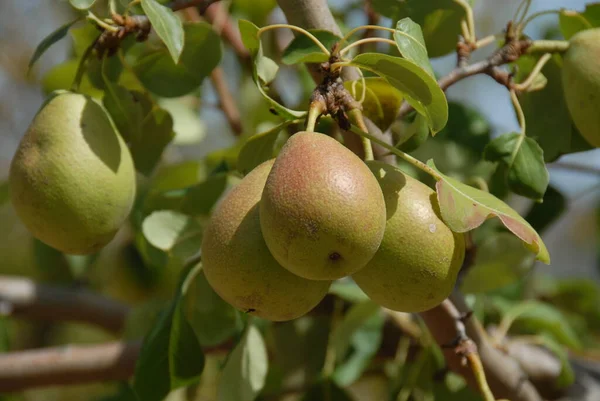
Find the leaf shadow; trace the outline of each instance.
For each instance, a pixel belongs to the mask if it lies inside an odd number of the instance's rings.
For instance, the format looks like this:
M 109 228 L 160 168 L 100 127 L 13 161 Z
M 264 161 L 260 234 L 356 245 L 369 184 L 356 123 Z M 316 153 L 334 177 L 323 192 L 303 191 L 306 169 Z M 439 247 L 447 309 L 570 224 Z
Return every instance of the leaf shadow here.
M 107 113 L 101 106 L 91 99 L 88 99 L 83 109 L 79 123 L 83 137 L 90 148 L 102 163 L 103 163 L 112 171 L 116 174 L 118 172 L 121 162 L 121 147 L 117 136 L 118 134 L 112 124 Z

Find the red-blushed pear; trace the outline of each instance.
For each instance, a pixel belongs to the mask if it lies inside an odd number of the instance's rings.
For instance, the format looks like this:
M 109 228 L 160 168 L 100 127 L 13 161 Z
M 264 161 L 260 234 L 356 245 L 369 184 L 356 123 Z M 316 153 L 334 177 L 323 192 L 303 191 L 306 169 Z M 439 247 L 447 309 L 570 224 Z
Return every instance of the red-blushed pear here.
M 364 267 L 377 251 L 385 229 L 385 206 L 382 192 L 373 174 L 361 159 L 333 138 L 319 133 L 300 132 L 291 136 L 281 150 L 270 173 L 261 199 L 260 210 L 261 225 L 266 242 L 271 252 L 281 265 L 296 275 L 312 280 L 333 280 L 352 274 Z
M 385 198 L 387 213 L 387 224 L 384 237 L 378 251 L 365 268 L 352 276 L 355 282 L 372 300 L 389 309 L 405 312 L 419 312 L 433 308 L 449 296 L 453 288 L 465 254 L 464 235 L 452 232 L 439 217 L 439 210 L 435 192 L 424 184 L 400 171 L 397 167 L 377 161 L 366 162 L 379 181 Z
M 569 47 L 563 57 L 563 67 L 562 72 L 563 88 L 567 105 L 572 118 L 575 125 L 585 139 L 593 146 L 600 147 L 600 27 L 579 32 L 571 38 Z
M 88 254 L 96 252 L 110 242 L 129 214 L 133 205 L 136 189 L 135 170 L 130 152 L 103 107 L 93 99 L 80 94 L 68 92 L 62 92 L 52 96 L 39 110 L 21 141 L 11 164 L 9 179 L 11 199 L 17 215 L 32 234 L 41 241 L 67 254 Z
M 203 269 L 209 284 L 222 298 L 233 306 L 241 310 L 268 320 L 277 321 L 291 320 L 306 314 L 324 298 L 330 285 L 328 281 L 312 281 L 296 276 L 285 269 L 274 259 L 266 245 L 262 235 L 259 216 L 259 203 L 265 182 L 275 160 L 270 160 L 256 167 L 220 202 L 213 213 L 203 236 L 202 249 Z

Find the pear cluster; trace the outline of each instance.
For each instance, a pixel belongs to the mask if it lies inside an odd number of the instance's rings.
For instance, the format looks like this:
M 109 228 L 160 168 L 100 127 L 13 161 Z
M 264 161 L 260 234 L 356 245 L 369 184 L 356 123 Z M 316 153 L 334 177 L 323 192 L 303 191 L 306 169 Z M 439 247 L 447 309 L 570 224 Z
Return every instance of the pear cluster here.
M 12 204 L 21 221 L 35 237 L 52 247 L 69 254 L 90 254 L 96 252 L 110 242 L 129 215 L 133 205 L 136 189 L 135 167 L 130 152 L 104 108 L 96 101 L 84 95 L 64 91 L 52 95 L 39 110 L 21 141 L 10 167 L 9 181 Z
M 464 236 L 452 232 L 440 219 L 435 193 L 427 186 L 403 173 L 394 166 L 374 161 L 364 162 L 335 139 L 320 133 L 298 132 L 288 140 L 277 157 L 263 163 L 250 172 L 216 207 L 205 231 L 202 244 L 203 269 L 209 283 L 224 300 L 240 310 L 272 321 L 286 321 L 305 315 L 324 298 L 332 281 L 349 275 L 369 297 L 382 306 L 398 311 L 417 312 L 432 308 L 445 299 L 451 292 L 464 257 Z

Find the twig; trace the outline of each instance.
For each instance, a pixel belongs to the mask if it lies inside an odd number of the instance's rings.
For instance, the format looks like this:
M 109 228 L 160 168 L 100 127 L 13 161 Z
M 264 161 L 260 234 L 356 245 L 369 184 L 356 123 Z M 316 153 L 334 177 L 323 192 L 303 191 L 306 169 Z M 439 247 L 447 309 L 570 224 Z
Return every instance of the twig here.
M 230 45 L 240 60 L 244 63 L 250 62 L 250 55 L 248 51 L 241 40 L 241 36 L 239 31 L 232 21 L 224 7 L 220 4 L 207 8 L 204 13 L 200 12 L 210 23 L 214 25 L 216 30 L 220 32 L 221 37 Z
M 141 346 L 140 342 L 123 343 L 117 342 L 88 346 L 68 346 L 2 354 L 0 358 L 0 393 L 21 391 L 32 388 L 54 385 L 63 385 L 116 380 L 125 380 L 132 376 Z
M 169 6 L 173 11 L 177 11 L 193 7 L 198 7 L 198 11 L 202 14 L 207 11 L 210 5 L 221 0 L 176 0 L 171 2 Z
M 84 290 L 52 287 L 36 283 L 30 279 L 0 276 L 0 314 L 11 317 L 60 321 L 78 321 L 92 324 L 102 327 L 111 332 L 118 333 L 123 329 L 129 308 L 122 304 Z
M 241 116 L 236 102 L 227 84 L 222 67 L 218 66 L 212 70 L 210 77 L 212 84 L 220 99 L 220 107 L 224 114 L 231 128 L 236 136 L 242 135 L 243 127 L 241 121 Z M 189 8 L 185 10 L 186 18 L 191 21 L 199 21 L 201 18 L 200 14 L 197 9 Z
M 0 355 L 0 393 L 21 391 L 32 388 L 56 385 L 67 385 L 111 381 L 121 381 L 129 379 L 134 373 L 136 364 L 141 348 L 141 340 L 130 342 L 114 342 L 95 345 L 76 346 L 72 345 L 57 347 L 6 353 Z M 214 354 L 228 351 L 233 345 L 230 341 L 216 346 L 203 348 L 204 354 Z

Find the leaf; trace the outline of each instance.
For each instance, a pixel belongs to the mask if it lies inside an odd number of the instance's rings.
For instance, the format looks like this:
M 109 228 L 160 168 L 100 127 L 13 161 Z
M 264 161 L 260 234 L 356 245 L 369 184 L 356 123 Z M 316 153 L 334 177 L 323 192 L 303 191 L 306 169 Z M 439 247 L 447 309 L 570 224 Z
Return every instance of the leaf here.
M 269 96 L 266 92 L 262 84 L 270 78 L 273 70 L 272 65 L 272 60 L 266 62 L 262 51 L 262 47 L 258 35 L 259 28 L 251 22 L 246 20 L 240 19 L 238 23 L 243 43 L 249 51 L 253 60 L 253 79 L 263 97 L 269 102 L 273 109 L 273 111 L 286 120 L 294 119 L 303 117 L 308 113 L 301 111 L 292 110 L 280 104 Z M 268 75 L 267 71 L 272 71 Z
M 158 100 L 159 105 L 169 113 L 173 119 L 173 129 L 176 135 L 174 139 L 173 143 L 177 145 L 187 145 L 196 144 L 202 141 L 206 136 L 206 125 L 200 117 L 197 106 L 194 103 L 193 99 L 173 99 L 163 98 Z
M 541 201 L 549 183 L 549 175 L 544 162 L 543 151 L 536 141 L 520 133 L 508 133 L 500 136 L 492 140 L 486 147 L 484 151 L 484 159 L 493 162 L 500 162 L 505 164 L 508 168 L 508 184 L 512 191 L 535 200 Z
M 182 22 L 171 9 L 162 5 L 155 0 L 141 0 L 141 5 L 145 14 L 148 16 L 154 30 L 159 37 L 165 44 L 169 52 L 174 63 L 178 63 L 184 48 L 184 41 L 185 35 Z M 206 55 L 210 55 L 208 52 Z
M 422 31 L 420 26 L 409 18 L 406 17 L 397 22 L 396 29 L 394 33 L 394 38 L 398 49 L 404 58 L 412 61 L 430 74 L 435 79 L 435 75 L 429 59 Z
M 188 216 L 175 211 L 167 210 L 154 212 L 144 219 L 142 226 L 142 231 L 145 237 L 151 245 L 165 252 L 171 252 L 179 244 L 183 243 L 191 235 L 201 232 L 199 225 L 192 219 Z
M 534 229 L 538 232 L 543 232 L 547 227 L 558 219 L 566 209 L 567 205 L 565 197 L 556 189 L 552 186 L 549 186 L 544 195 L 543 202 L 541 203 L 534 203 L 525 216 L 525 218 Z
M 437 133 L 446 125 L 448 118 L 448 104 L 444 93 L 433 78 L 424 70 L 409 60 L 378 53 L 363 53 L 355 57 L 350 63 L 351 65 L 371 71 L 379 75 L 400 91 L 404 96 L 406 101 L 420 113 L 427 117 L 429 126 L 433 134 Z
M 569 359 L 569 354 L 565 347 L 560 345 L 555 339 L 547 335 L 543 334 L 537 337 L 541 340 L 540 345 L 544 346 L 558 357 L 561 363 L 561 371 L 556 383 L 559 388 L 565 388 L 572 384 L 575 379 L 575 375 Z
M 243 175 L 247 174 L 260 164 L 274 157 L 274 146 L 280 132 L 295 121 L 293 120 L 282 123 L 264 132 L 256 134 L 250 137 L 243 145 L 238 156 L 237 168 Z
M 466 293 L 483 293 L 507 286 L 516 282 L 525 276 L 531 269 L 535 259 L 533 254 L 523 246 L 521 240 L 509 233 L 503 232 L 499 232 L 487 238 L 482 244 L 478 245 L 474 263 L 468 271 L 461 285 L 461 290 Z
M 498 217 L 505 226 L 525 243 L 528 249 L 536 254 L 536 258 L 546 264 L 550 264 L 550 256 L 546 247 L 538 233 L 515 211 L 502 201 L 491 194 L 462 183 L 457 180 L 440 173 L 441 178 L 436 184 L 437 196 L 442 217 L 451 230 L 455 232 L 466 232 L 478 227 L 489 218 Z M 439 172 L 431 159 L 427 164 Z
M 511 322 L 514 327 L 518 322 L 521 329 L 525 328 L 527 332 L 544 333 L 551 336 L 561 344 L 574 349 L 580 349 L 581 345 L 578 336 L 562 313 L 550 304 L 532 300 L 518 303 L 507 311 L 504 315 L 502 319 Z
M 472 150 L 479 159 L 490 139 L 491 129 L 490 124 L 484 116 L 477 110 L 457 102 L 449 102 L 449 118 L 446 127 L 435 136 L 441 138 L 446 138 L 462 145 Z
M 354 281 L 346 280 L 335 280 L 331 285 L 329 289 L 329 293 L 333 294 L 348 302 L 360 302 L 369 300 L 369 298 L 358 286 Z
M 185 213 L 194 216 L 203 215 L 205 216 L 209 214 L 217 202 L 226 191 L 236 184 L 236 179 L 226 173 L 219 173 L 209 177 L 204 181 L 187 189 L 183 197 L 180 209 Z
M 544 67 L 542 71 L 547 78 L 547 84 L 543 89 L 533 92 L 524 92 L 519 95 L 519 101 L 523 109 L 527 124 L 527 134 L 539 143 L 544 152 L 544 160 L 548 162 L 556 160 L 561 155 L 588 149 L 589 145 L 580 148 L 579 142 L 587 143 L 580 136 L 573 123 L 564 98 L 561 73 L 562 63 L 559 56 L 555 55 Z M 536 62 L 536 58 L 526 56 L 520 58 L 517 64 L 519 73 L 516 80 L 522 81 L 533 68 Z
M 193 330 L 183 315 L 181 304 L 181 288 L 170 307 L 159 316 L 152 329 L 145 338 L 136 366 L 133 382 L 133 388 L 139 399 L 146 401 L 161 401 L 171 390 L 191 384 L 197 381 L 204 367 L 204 355 Z
M 29 71 L 38 59 L 54 44 L 64 38 L 67 34 L 70 28 L 76 23 L 82 19 L 79 17 L 72 21 L 65 24 L 54 31 L 47 36 L 39 43 L 34 52 L 30 60 L 28 66 Z
M 171 142 L 175 135 L 173 131 L 173 122 L 171 117 L 168 112 L 157 107 L 152 107 L 144 117 L 141 127 L 142 135 L 139 141 L 132 140 L 131 151 L 136 169 L 143 174 L 147 175 L 151 174 L 157 164 L 160 160 L 163 152 L 167 145 Z
M 403 100 L 402 93 L 399 91 L 383 78 L 375 77 L 367 77 L 364 81 L 366 85 L 366 96 L 364 102 L 362 103 L 364 115 L 373 121 L 378 127 L 384 131 L 388 129 L 395 120 Z M 344 86 L 352 94 L 355 99 L 360 100 L 363 89 L 362 79 L 357 81 L 348 81 L 344 82 Z
M 142 134 L 141 130 L 142 126 L 143 112 L 142 106 L 133 94 L 124 87 L 111 81 L 105 77 L 105 90 L 103 100 L 104 106 L 110 115 L 121 135 L 125 141 L 134 141 L 139 142 Z
M 304 395 L 301 399 L 301 401 L 353 401 L 351 397 L 346 393 L 344 389 L 340 388 L 334 381 L 328 380 L 323 380 L 318 382 L 309 389 Z
M 281 61 L 287 65 L 292 65 L 302 63 L 320 63 L 328 61 L 328 57 L 310 38 L 305 35 L 297 35 L 284 50 Z M 331 49 L 341 38 L 329 31 L 325 30 L 311 29 L 313 30 L 307 30 L 316 37 L 326 48 Z
M 184 295 L 183 304 L 184 312 L 187 319 L 194 331 L 199 342 L 204 346 L 214 346 L 222 343 L 236 333 L 240 327 L 241 321 L 239 313 L 230 305 L 217 295 L 206 279 L 200 263 L 193 270 L 190 274 L 191 279 L 188 284 Z
M 71 5 L 71 6 L 79 10 L 86 10 L 92 7 L 96 0 L 68 0 Z
M 381 342 L 384 319 L 380 306 L 369 300 L 353 305 L 333 333 L 333 343 L 339 363 L 334 373 L 333 377 L 336 383 L 341 386 L 348 386 L 358 379 L 368 366 L 379 347 Z M 346 358 L 346 356 L 351 349 L 350 355 Z
M 218 401 L 253 401 L 265 385 L 268 368 L 268 357 L 265 343 L 259 330 L 253 325 L 249 325 L 245 334 L 230 354 L 224 367 L 219 382 L 217 392 L 217 397 Z
M 573 36 L 580 31 L 590 29 L 593 27 L 590 22 L 586 19 L 584 15 L 572 10 L 560 10 L 559 19 L 559 23 L 560 29 L 565 39 L 569 40 Z
M 461 32 L 460 25 L 465 16 L 465 11 L 458 3 L 453 0 L 372 0 L 372 5 L 375 11 L 380 14 L 395 21 L 407 17 L 411 18 L 415 23 L 419 24 L 422 28 L 424 38 L 430 57 L 439 57 L 455 51 L 457 40 Z
M 210 24 L 203 22 L 198 23 L 186 23 L 183 27 L 185 34 L 185 45 L 178 62 L 174 62 L 165 49 L 158 49 L 140 57 L 132 67 L 139 79 L 148 90 L 162 97 L 180 97 L 197 89 L 203 81 L 218 64 L 221 59 L 221 40 Z

